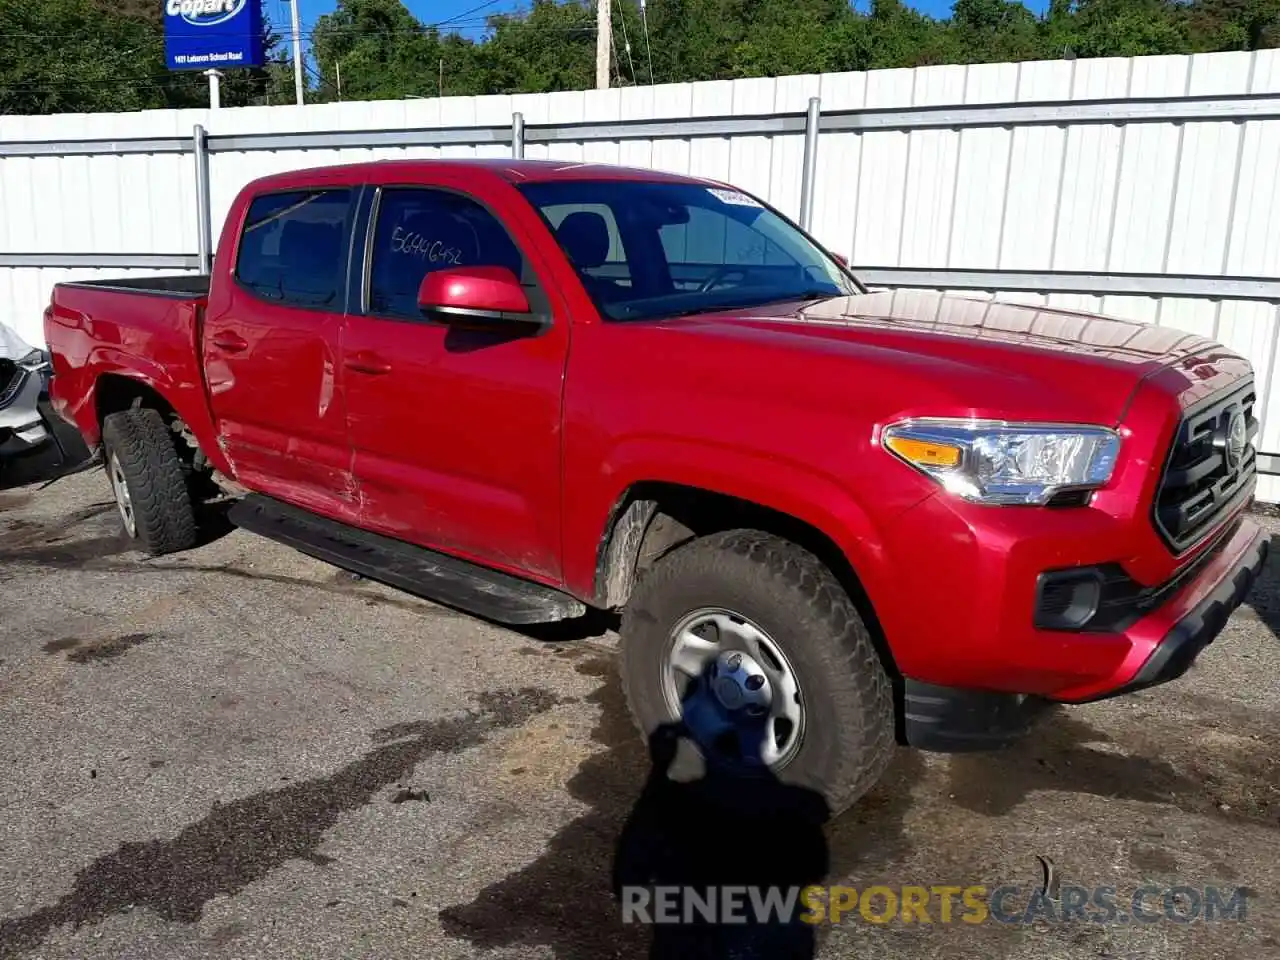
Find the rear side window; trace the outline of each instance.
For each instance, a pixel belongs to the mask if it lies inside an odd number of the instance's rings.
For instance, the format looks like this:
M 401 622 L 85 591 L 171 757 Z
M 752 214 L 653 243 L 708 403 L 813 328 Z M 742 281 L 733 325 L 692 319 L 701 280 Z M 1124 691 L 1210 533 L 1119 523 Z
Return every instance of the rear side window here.
M 351 201 L 350 189 L 300 191 L 260 196 L 252 200 L 239 246 L 235 275 L 240 283 L 261 299 L 282 304 L 320 309 L 337 309 L 345 277 L 346 255 L 345 245 Z
M 519 279 L 523 273 L 523 257 L 502 224 L 479 203 L 458 194 L 427 188 L 386 188 L 381 192 L 373 241 L 368 312 L 379 315 L 421 320 L 417 294 L 424 276 L 438 270 L 464 266 L 499 266 L 509 268 Z

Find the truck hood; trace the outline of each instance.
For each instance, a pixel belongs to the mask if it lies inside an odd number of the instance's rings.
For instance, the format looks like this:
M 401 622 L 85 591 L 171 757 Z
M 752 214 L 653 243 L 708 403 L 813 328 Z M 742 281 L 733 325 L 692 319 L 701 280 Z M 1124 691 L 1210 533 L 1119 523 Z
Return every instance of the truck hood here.
M 935 403 L 943 395 L 954 401 L 953 415 L 1033 415 L 1073 422 L 1116 423 L 1141 380 L 1154 372 L 1207 351 L 1230 354 L 1211 340 L 1175 329 L 1063 310 L 911 290 L 892 290 L 832 299 L 804 305 L 793 303 L 692 317 L 687 322 L 708 333 L 768 340 L 774 349 L 792 347 L 805 351 L 844 356 L 882 374 L 888 367 L 905 388 L 918 385 L 920 400 Z

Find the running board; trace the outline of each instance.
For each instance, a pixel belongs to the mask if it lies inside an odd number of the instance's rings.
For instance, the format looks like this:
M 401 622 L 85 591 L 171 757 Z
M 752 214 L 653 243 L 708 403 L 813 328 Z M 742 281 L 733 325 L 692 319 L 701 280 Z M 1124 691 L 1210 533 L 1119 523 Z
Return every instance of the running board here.
M 331 520 L 264 495 L 249 494 L 233 506 L 228 517 L 234 525 L 292 547 L 305 554 L 438 603 L 502 623 L 525 624 L 558 621 L 585 615 L 586 606 L 568 594 L 463 560 Z

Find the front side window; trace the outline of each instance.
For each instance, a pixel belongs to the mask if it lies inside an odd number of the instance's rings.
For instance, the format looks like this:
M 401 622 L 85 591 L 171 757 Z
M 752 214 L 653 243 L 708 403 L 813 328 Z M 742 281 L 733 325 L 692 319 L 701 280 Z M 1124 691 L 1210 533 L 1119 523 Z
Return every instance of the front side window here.
M 517 278 L 522 276 L 523 258 L 502 224 L 478 202 L 447 191 L 419 188 L 386 188 L 381 192 L 373 238 L 368 310 L 372 314 L 415 319 L 422 318 L 417 295 L 424 276 L 437 270 L 468 266 L 499 266 L 509 268 Z
M 736 190 L 685 182 L 563 180 L 519 185 L 519 189 L 541 214 L 603 316 L 617 320 L 650 319 L 849 295 L 861 290 L 847 272 L 792 224 L 747 195 Z
M 345 241 L 351 205 L 351 191 L 347 189 L 307 190 L 258 196 L 251 202 L 238 249 L 236 276 L 240 283 L 261 299 L 286 305 L 337 310 L 346 275 Z

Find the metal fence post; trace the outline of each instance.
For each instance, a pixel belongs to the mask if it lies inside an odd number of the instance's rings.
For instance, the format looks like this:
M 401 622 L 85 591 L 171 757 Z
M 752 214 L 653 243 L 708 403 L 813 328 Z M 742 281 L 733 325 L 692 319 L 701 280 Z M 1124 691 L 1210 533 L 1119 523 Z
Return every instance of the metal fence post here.
M 816 177 L 816 170 L 820 117 L 820 98 L 812 97 L 809 101 L 806 119 L 799 222 L 801 227 L 808 232 L 811 228 L 813 205 L 813 195 Z
M 196 180 L 197 228 L 197 247 L 199 268 L 202 273 L 210 273 L 212 268 L 212 231 L 209 158 L 208 153 L 208 133 L 202 125 L 195 124 L 193 134 L 193 152 Z
M 525 136 L 524 129 L 524 120 L 522 112 L 514 112 L 512 116 L 512 156 L 516 159 L 524 159 Z

